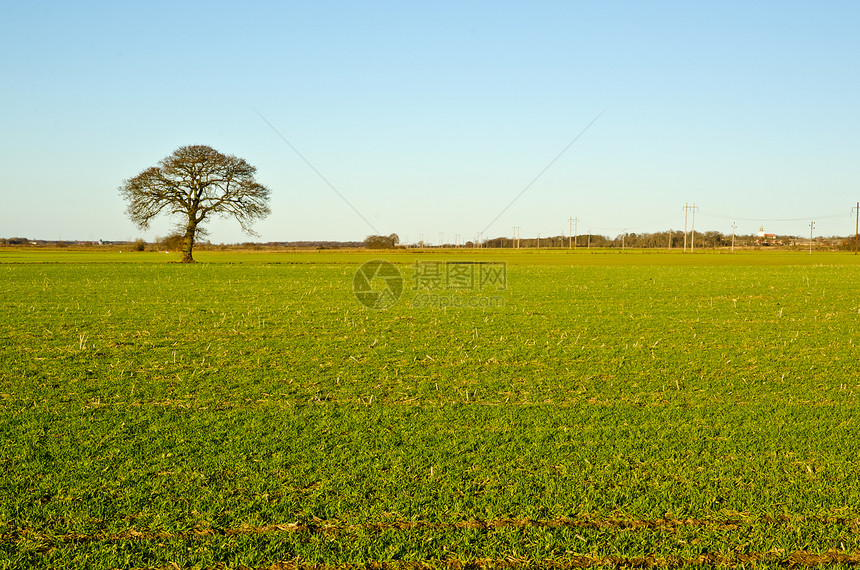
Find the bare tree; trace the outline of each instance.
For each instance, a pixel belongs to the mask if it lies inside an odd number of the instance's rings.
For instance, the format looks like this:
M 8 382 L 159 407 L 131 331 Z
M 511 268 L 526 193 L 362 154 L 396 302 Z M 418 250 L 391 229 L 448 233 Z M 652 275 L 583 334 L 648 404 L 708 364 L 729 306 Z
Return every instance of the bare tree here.
M 245 232 L 256 235 L 251 228 L 252 223 L 267 216 L 270 212 L 268 205 L 270 190 L 253 179 L 257 169 L 243 159 L 230 155 L 224 155 L 208 146 L 194 145 L 180 147 L 171 155 L 161 160 L 157 166 L 148 168 L 135 177 L 125 181 L 119 189 L 120 193 L 129 203 L 127 213 L 132 221 L 141 229 L 148 228 L 153 218 L 162 213 L 178 218 L 178 228 L 183 233 L 181 262 L 194 263 L 192 252 L 196 238 L 205 233 L 201 225 L 211 214 L 236 218 Z

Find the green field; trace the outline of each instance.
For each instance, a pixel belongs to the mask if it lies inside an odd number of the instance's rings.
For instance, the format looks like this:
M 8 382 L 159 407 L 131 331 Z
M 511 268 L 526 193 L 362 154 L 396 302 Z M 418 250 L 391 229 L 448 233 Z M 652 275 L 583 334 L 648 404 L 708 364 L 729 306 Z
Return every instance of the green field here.
M 173 264 L 174 254 L 45 251 L 0 250 L 0 568 L 223 568 L 363 567 L 374 568 L 583 567 L 720 565 L 765 567 L 860 564 L 860 383 L 855 332 L 860 324 L 860 259 L 851 254 L 510 251 L 239 253 L 199 252 L 197 265 Z M 418 302 L 412 288 L 416 262 L 506 262 L 506 289 L 445 291 L 448 307 Z M 363 262 L 377 257 L 396 263 L 407 281 L 400 301 L 383 312 L 364 308 L 353 294 L 354 275 Z M 502 301 L 491 306 L 449 305 L 489 295 Z

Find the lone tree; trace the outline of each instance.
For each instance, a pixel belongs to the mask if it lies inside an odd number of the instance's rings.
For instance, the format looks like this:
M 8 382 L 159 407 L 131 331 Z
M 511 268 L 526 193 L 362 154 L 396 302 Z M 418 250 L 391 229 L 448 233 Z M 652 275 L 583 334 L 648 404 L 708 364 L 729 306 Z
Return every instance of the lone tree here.
M 256 169 L 243 159 L 221 153 L 208 146 L 195 145 L 181 147 L 154 166 L 125 181 L 119 189 L 120 193 L 128 202 L 127 214 L 140 229 L 147 229 L 154 217 L 161 213 L 178 217 L 177 226 L 182 235 L 182 263 L 193 263 L 192 251 L 197 237 L 206 234 L 201 225 L 211 214 L 236 218 L 244 231 L 252 235 L 257 235 L 250 227 L 255 220 L 265 218 L 270 212 L 268 205 L 270 190 L 253 179 Z

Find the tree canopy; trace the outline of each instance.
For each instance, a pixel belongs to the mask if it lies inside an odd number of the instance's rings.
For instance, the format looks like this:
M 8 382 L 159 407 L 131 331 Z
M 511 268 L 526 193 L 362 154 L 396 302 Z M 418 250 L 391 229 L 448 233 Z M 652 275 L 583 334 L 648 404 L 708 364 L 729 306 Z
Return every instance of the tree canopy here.
M 270 212 L 269 205 L 270 190 L 255 181 L 256 168 L 250 165 L 243 159 L 223 154 L 208 146 L 195 145 L 179 147 L 174 153 L 122 184 L 119 189 L 121 195 L 128 201 L 127 214 L 140 229 L 147 229 L 154 218 L 163 213 L 177 219 L 177 225 L 183 236 L 181 262 L 194 262 L 192 252 L 196 238 L 204 233 L 203 223 L 212 215 L 235 218 L 247 234 L 256 235 L 251 228 L 252 223 L 267 216 Z
M 399 236 L 393 233 L 387 236 L 381 235 L 371 235 L 366 237 L 364 241 L 364 246 L 369 249 L 394 249 L 399 243 Z

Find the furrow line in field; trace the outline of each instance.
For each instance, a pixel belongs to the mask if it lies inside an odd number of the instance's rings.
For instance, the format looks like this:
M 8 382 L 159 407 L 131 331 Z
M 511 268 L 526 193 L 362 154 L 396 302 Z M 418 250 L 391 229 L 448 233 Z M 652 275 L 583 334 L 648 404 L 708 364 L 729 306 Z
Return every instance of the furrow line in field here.
M 246 525 L 229 528 L 197 528 L 184 532 L 156 532 L 131 529 L 118 533 L 101 533 L 85 534 L 73 532 L 53 535 L 44 531 L 22 528 L 0 534 L 0 542 L 9 542 L 21 539 L 31 539 L 52 542 L 76 542 L 142 540 L 156 540 L 224 535 L 241 535 L 287 533 L 318 533 L 347 534 L 359 532 L 407 531 L 490 530 L 496 529 L 538 527 L 543 528 L 587 528 L 606 529 L 613 528 L 629 530 L 644 529 L 694 527 L 707 527 L 718 530 L 731 530 L 754 525 L 773 525 L 778 526 L 794 523 L 811 523 L 860 528 L 860 519 L 829 517 L 782 516 L 776 518 L 768 516 L 752 519 L 678 519 L 664 518 L 649 520 L 625 519 L 574 519 L 562 518 L 545 520 L 523 519 L 503 519 L 444 522 L 410 521 L 389 521 L 358 524 L 344 524 L 332 521 L 319 520 L 306 523 L 286 523 L 256 526 Z
M 816 554 L 801 550 L 787 553 L 780 549 L 764 552 L 735 553 L 731 555 L 705 554 L 690 558 L 670 556 L 662 557 L 647 555 L 632 557 L 571 555 L 556 559 L 502 558 L 488 558 L 468 560 L 450 559 L 429 559 L 425 561 L 373 561 L 357 564 L 318 564 L 299 561 L 285 561 L 262 567 L 256 570 L 425 570 L 434 569 L 457 570 L 481 570 L 521 568 L 563 570 L 567 569 L 601 567 L 628 568 L 677 568 L 695 566 L 734 568 L 757 563 L 773 563 L 786 568 L 811 567 L 832 564 L 841 564 L 847 566 L 860 566 L 860 553 L 832 551 L 821 554 Z M 182 567 L 173 565 L 156 570 L 176 570 Z

